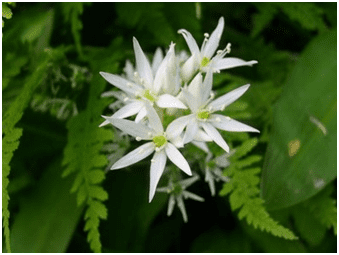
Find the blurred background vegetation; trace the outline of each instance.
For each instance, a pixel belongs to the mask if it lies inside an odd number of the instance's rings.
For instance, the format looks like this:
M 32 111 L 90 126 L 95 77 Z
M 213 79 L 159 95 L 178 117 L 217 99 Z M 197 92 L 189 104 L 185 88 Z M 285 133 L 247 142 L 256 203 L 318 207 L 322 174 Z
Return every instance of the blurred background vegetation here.
M 337 59 L 337 3 L 121 3 L 2 3 L 3 22 L 2 39 L 2 67 L 3 199 L 3 251 L 22 252 L 89 252 L 93 251 L 112 252 L 336 252 L 337 243 L 336 239 L 337 109 L 336 103 Z M 167 217 L 167 196 L 158 193 L 150 205 L 147 201 L 149 174 L 149 164 L 142 162 L 125 170 L 110 172 L 104 171 L 110 163 L 115 161 L 135 144 L 99 127 L 102 113 L 112 113 L 107 107 L 112 99 L 100 98 L 101 93 L 112 88 L 99 76 L 99 71 L 122 74 L 126 59 L 134 60 L 132 37 L 136 37 L 145 52 L 153 53 L 157 47 L 167 49 L 171 41 L 176 42 L 176 50 L 188 50 L 184 39 L 176 31 L 185 27 L 201 43 L 205 32 L 211 33 L 222 15 L 226 19 L 220 49 L 232 42 L 231 56 L 260 62 L 256 66 L 226 70 L 214 78 L 214 89 L 220 94 L 247 83 L 253 86 L 242 98 L 247 110 L 228 114 L 260 130 L 259 143 L 251 152 L 264 158 L 258 165 L 262 169 L 260 193 L 271 216 L 296 234 L 300 239 L 292 241 L 270 235 L 238 219 L 224 191 L 212 198 L 206 182 L 200 181 L 192 186 L 192 192 L 205 198 L 205 203 L 187 202 L 188 223 L 184 223 L 177 207 L 171 217 Z M 228 135 L 234 148 L 249 137 L 245 135 L 241 138 Z M 222 183 L 217 183 L 217 192 L 223 189 Z

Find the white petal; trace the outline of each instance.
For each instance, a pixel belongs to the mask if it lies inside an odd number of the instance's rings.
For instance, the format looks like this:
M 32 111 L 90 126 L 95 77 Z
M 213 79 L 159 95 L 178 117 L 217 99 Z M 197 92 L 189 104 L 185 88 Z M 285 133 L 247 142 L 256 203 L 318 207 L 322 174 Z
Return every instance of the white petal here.
M 191 99 L 195 101 L 195 103 L 198 107 L 203 103 L 202 98 L 203 96 L 202 91 L 203 87 L 202 76 L 200 72 L 194 77 L 194 78 L 191 82 L 188 87 L 188 91 L 193 95 L 194 95 L 194 99 Z
M 127 60 L 125 66 L 124 71 L 126 74 L 126 75 L 129 80 L 133 80 L 134 76 L 134 68 L 132 64 L 129 60 Z
M 184 146 L 183 139 L 181 135 L 178 136 L 174 138 L 170 139 L 169 139 L 174 146 L 175 144 L 175 147 L 179 148 L 183 148 Z
M 123 168 L 125 167 L 133 164 L 140 161 L 150 155 L 155 149 L 154 143 L 152 142 L 150 142 L 143 145 L 132 151 L 117 161 L 111 168 L 111 170 Z
M 174 47 L 175 44 L 172 43 L 165 57 L 158 68 L 154 79 L 153 90 L 155 94 L 158 94 L 161 90 L 165 92 L 166 93 L 171 93 L 175 88 L 174 89 L 176 82 L 177 69 L 175 56 Z
M 212 112 L 219 110 L 222 110 L 229 105 L 235 101 L 240 97 L 246 92 L 250 85 L 248 84 L 243 86 L 242 86 L 222 96 L 216 99 L 209 104 L 207 108 L 210 107 L 212 107 Z
M 200 129 L 199 128 L 194 138 L 195 141 L 208 142 L 209 142 L 213 141 L 209 135 L 207 133 Z
M 217 114 L 212 114 L 209 119 L 209 122 L 215 127 L 222 130 L 234 132 L 256 132 L 260 133 L 260 131 L 252 127 L 237 121 L 225 116 Z
M 219 45 L 219 40 L 220 42 L 221 37 L 224 27 L 224 19 L 225 18 L 221 17 L 218 22 L 218 24 L 216 28 L 212 33 L 205 46 L 203 50 L 202 48 L 202 56 L 206 57 L 210 59 L 212 57 Z
M 135 92 L 138 92 L 142 90 L 140 86 L 121 77 L 116 75 L 104 72 L 100 72 L 100 75 L 107 81 L 118 88 L 129 94 L 135 95 Z
M 228 69 L 241 66 L 252 66 L 253 64 L 257 64 L 258 62 L 254 60 L 250 61 L 245 61 L 241 59 L 237 58 L 227 57 L 229 58 L 225 58 L 218 60 L 215 64 L 215 68 L 219 70 Z
M 99 125 L 99 127 L 105 126 L 106 125 L 111 123 L 107 120 L 104 121 L 104 122 Z
M 193 144 L 197 147 L 204 151 L 204 152 L 208 153 L 210 152 L 205 142 L 195 141 L 193 139 L 192 144 Z
M 186 89 L 182 89 L 182 94 L 183 94 L 185 98 L 185 102 L 186 102 L 190 109 L 193 113 L 196 113 L 201 105 L 199 104 L 198 104 L 200 100 L 198 99 L 198 95 L 197 97 L 191 93 Z
M 183 139 L 184 144 L 188 143 L 192 141 L 196 135 L 198 131 L 199 127 L 197 122 L 196 119 L 192 118 L 192 120 L 188 123 L 185 134 Z
M 165 167 L 167 158 L 165 153 L 164 150 L 162 150 L 160 151 L 155 153 L 151 161 L 150 178 L 150 185 L 149 198 L 149 202 L 151 202 L 154 196 L 156 189 L 158 183 L 161 177 Z
M 133 102 L 128 104 L 123 107 L 113 114 L 112 118 L 124 118 L 129 117 L 138 113 L 143 106 L 143 103 L 139 101 L 135 101 Z
M 192 55 L 192 56 L 188 58 L 181 68 L 181 77 L 184 82 L 188 82 L 192 78 L 195 73 L 199 68 L 200 65 L 198 56 L 196 55 Z
M 174 195 L 170 195 L 168 205 L 167 216 L 171 216 L 172 213 L 174 208 L 175 202 L 175 197 Z
M 133 43 L 136 60 L 136 63 L 137 71 L 140 77 L 144 79 L 145 83 L 145 87 L 149 89 L 152 89 L 153 83 L 153 75 L 151 67 L 149 61 L 142 50 L 136 38 L 134 36 L 133 38 Z
M 202 123 L 202 126 L 206 132 L 215 142 L 217 144 L 227 152 L 229 152 L 229 147 L 224 140 L 218 131 L 210 124 L 206 122 L 207 123 Z
M 205 77 L 202 87 L 202 94 L 201 103 L 204 104 L 210 96 L 212 88 L 213 78 L 213 73 L 212 69 L 209 69 Z
M 183 131 L 186 126 L 191 119 L 196 117 L 192 114 L 191 115 L 183 116 L 176 119 L 169 124 L 166 130 L 166 132 L 168 139 L 172 139 L 180 135 Z
M 168 157 L 175 165 L 189 175 L 192 175 L 191 169 L 190 169 L 189 165 L 186 160 L 180 152 L 173 144 L 169 143 L 167 143 L 166 147 L 165 145 L 165 150 Z
M 157 134 L 161 134 L 164 132 L 162 123 L 159 117 L 157 112 L 156 111 L 151 105 L 147 104 L 146 105 L 147 115 L 149 122 L 151 128 L 154 129 L 155 133 Z
M 183 35 L 184 39 L 185 39 L 190 50 L 192 55 L 195 55 L 193 54 L 199 55 L 200 53 L 199 47 L 198 46 L 195 40 L 191 34 L 191 33 L 184 29 L 180 29 L 179 31 L 178 29 L 178 33 Z
M 203 202 L 204 202 L 204 198 L 201 197 L 197 195 L 187 191 L 183 191 L 183 196 L 185 199 L 189 198 L 196 201 Z
M 186 211 L 183 200 L 182 196 L 178 196 L 176 197 L 177 203 L 177 204 L 182 214 L 184 222 L 187 222 L 188 220 Z
M 147 115 L 147 110 L 145 106 L 144 107 L 143 106 L 139 112 L 136 117 L 135 122 L 138 123 Z
M 187 109 L 187 107 L 177 98 L 171 95 L 167 94 L 162 94 L 164 95 L 159 96 L 157 101 L 156 102 L 157 105 L 162 108 L 172 108 Z
M 155 52 L 152 63 L 152 68 L 153 74 L 155 74 L 159 67 L 163 59 L 163 53 L 160 47 L 158 47 Z
M 123 119 L 119 119 L 111 117 L 107 117 L 103 116 L 103 117 L 115 126 L 124 132 L 130 135 L 135 137 L 139 137 L 142 139 L 150 139 L 151 137 L 150 133 L 152 134 L 154 131 L 148 127 L 144 125 L 129 120 Z

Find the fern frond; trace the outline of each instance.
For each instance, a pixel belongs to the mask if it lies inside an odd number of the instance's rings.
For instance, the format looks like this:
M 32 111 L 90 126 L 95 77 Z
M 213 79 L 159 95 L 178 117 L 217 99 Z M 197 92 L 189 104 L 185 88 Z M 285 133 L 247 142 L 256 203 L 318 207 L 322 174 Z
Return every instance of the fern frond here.
M 101 100 L 100 96 L 105 86 L 105 81 L 99 75 L 95 75 L 96 79 L 93 79 L 90 87 L 89 96 L 86 109 L 76 116 L 70 119 L 67 124 L 68 134 L 68 143 L 64 151 L 63 165 L 66 167 L 63 173 L 63 177 L 67 176 L 73 173 L 75 177 L 71 192 L 76 194 L 77 202 L 78 205 L 86 204 L 85 214 L 84 218 L 86 223 L 84 229 L 88 233 L 87 238 L 91 249 L 95 252 L 101 252 L 101 246 L 99 228 L 100 219 L 107 219 L 107 210 L 103 202 L 108 199 L 108 193 L 102 188 L 101 184 L 105 178 L 105 168 L 108 162 L 106 157 L 101 152 L 103 145 L 112 139 L 112 132 L 105 129 L 99 128 L 100 120 L 100 115 L 106 106 L 106 102 Z
M 230 182 L 225 183 L 222 190 L 220 191 L 220 195 L 223 196 L 230 194 L 229 199 L 232 211 L 239 210 L 238 217 L 240 220 L 245 219 L 248 224 L 263 231 L 263 230 L 268 232 L 275 236 L 281 237 L 292 240 L 297 238 L 290 230 L 282 226 L 270 217 L 264 206 L 264 201 L 259 197 L 260 191 L 259 186 L 260 180 L 258 176 L 262 168 L 258 167 L 243 169 L 261 160 L 261 156 L 256 155 L 252 155 L 242 159 L 240 159 L 254 148 L 258 141 L 257 139 L 251 139 L 246 141 L 236 149 L 236 151 L 230 159 L 231 165 L 224 170 L 224 174 L 230 178 Z
M 83 26 L 82 27 L 82 22 L 79 17 L 83 12 L 83 9 L 84 3 L 79 2 L 75 2 L 71 3 L 72 2 L 68 2 L 66 3 L 62 3 L 63 12 L 65 21 L 70 23 L 71 25 L 71 29 L 77 51 L 80 57 L 84 56 L 83 55 L 81 44 L 81 36 L 80 32 Z
M 331 196 L 333 192 L 333 186 L 329 186 L 326 188 L 321 192 L 320 192 L 316 195 L 303 203 L 304 207 L 308 208 L 311 212 L 322 224 L 328 228 L 332 228 L 333 226 L 334 234 L 337 235 L 337 213 L 336 200 L 331 197 Z
M 9 197 L 7 188 L 9 183 L 8 177 L 10 173 L 10 164 L 14 151 L 18 148 L 21 135 L 23 130 L 15 127 L 23 115 L 24 111 L 28 105 L 36 88 L 40 85 L 46 74 L 49 61 L 54 57 L 59 56 L 53 52 L 50 52 L 50 54 L 46 54 L 45 58 L 36 69 L 32 76 L 28 78 L 27 82 L 19 95 L 11 105 L 4 115 L 2 126 L 2 133 L 3 137 L 2 142 L 2 199 L 3 225 L 7 251 L 10 252 L 10 240 L 9 221 L 10 213 L 8 209 Z

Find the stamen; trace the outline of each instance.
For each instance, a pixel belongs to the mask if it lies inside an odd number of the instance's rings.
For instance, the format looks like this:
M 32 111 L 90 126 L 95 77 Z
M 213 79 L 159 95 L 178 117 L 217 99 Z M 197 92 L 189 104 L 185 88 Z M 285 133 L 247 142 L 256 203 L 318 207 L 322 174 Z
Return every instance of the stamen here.
M 136 137 L 136 140 L 139 141 L 141 140 L 141 137 Z
M 204 33 L 204 37 L 208 38 L 209 36 L 209 34 L 208 33 Z
M 122 100 L 125 102 L 129 100 L 129 99 L 130 98 L 126 97 Z
M 226 120 L 230 121 L 232 119 L 228 116 L 226 116 Z

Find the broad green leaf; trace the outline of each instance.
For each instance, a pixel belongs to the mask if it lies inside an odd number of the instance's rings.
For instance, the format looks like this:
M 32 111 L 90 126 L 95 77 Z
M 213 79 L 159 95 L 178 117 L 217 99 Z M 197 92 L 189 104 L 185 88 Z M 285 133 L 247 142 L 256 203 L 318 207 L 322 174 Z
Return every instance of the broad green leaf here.
M 83 207 L 77 207 L 75 196 L 68 193 L 73 183 L 72 178 L 61 178 L 61 166 L 58 160 L 49 167 L 32 193 L 23 198 L 19 213 L 15 217 L 11 231 L 11 237 L 12 251 L 17 253 L 26 252 L 24 253 L 57 252 L 65 252 L 81 215 Z
M 287 82 L 282 95 L 274 109 L 273 131 L 270 138 L 265 160 L 262 178 L 262 194 L 268 209 L 278 209 L 294 205 L 311 197 L 321 190 L 336 177 L 336 167 L 337 115 L 336 83 L 337 79 L 336 38 L 336 32 L 332 31 L 315 38 L 301 55 L 300 59 Z

